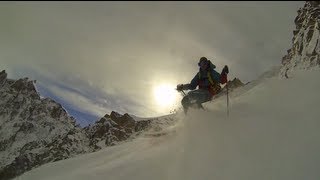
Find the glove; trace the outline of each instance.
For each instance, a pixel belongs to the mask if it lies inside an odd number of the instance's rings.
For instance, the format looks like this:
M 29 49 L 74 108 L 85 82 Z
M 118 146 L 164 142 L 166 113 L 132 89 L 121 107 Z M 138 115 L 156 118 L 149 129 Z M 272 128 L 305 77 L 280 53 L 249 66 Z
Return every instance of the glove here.
M 221 74 L 228 74 L 229 72 L 229 70 L 227 65 L 225 65 L 223 69 Z
M 176 89 L 178 90 L 176 91 L 182 91 L 183 89 L 183 84 L 178 84 Z

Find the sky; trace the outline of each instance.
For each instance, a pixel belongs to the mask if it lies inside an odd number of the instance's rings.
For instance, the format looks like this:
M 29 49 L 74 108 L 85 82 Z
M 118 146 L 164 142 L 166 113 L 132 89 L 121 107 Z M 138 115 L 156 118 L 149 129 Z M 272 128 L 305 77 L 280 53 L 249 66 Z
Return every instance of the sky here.
M 320 97 L 318 91 L 320 84 L 319 78 L 320 69 L 309 71 L 297 71 L 288 79 L 281 79 L 276 76 L 272 77 L 276 71 L 270 73 L 266 76 L 243 87 L 236 89 L 230 93 L 230 112 L 228 118 L 226 111 L 226 96 L 221 96 L 215 101 L 203 104 L 207 111 L 191 109 L 186 117 L 182 111 L 173 116 L 177 120 L 175 124 L 164 129 L 168 134 L 160 137 L 140 136 L 131 141 L 114 146 L 105 148 L 95 153 L 90 153 L 72 158 L 43 165 L 27 172 L 14 180 L 58 180 L 62 179 L 69 180 L 83 180 L 87 179 L 94 180 L 108 179 L 113 180 L 144 180 L 148 179 L 161 180 L 206 180 L 210 179 L 217 180 L 267 180 L 271 179 L 284 180 L 319 179 L 320 175 L 319 168 L 320 158 L 319 153 L 320 149 L 319 114 Z
M 205 56 L 217 66 L 216 70 L 220 73 L 224 65 L 228 65 L 230 70 L 229 79 L 238 78 L 245 83 L 253 80 L 262 73 L 274 66 L 280 65 L 281 59 L 291 46 L 292 32 L 295 28 L 294 21 L 298 9 L 303 6 L 304 2 L 221 2 L 197 1 L 185 2 L 171 1 L 147 2 L 111 1 L 109 2 L 0 2 L 0 59 L 1 69 L 5 69 L 9 78 L 15 79 L 25 77 L 37 80 L 36 85 L 42 96 L 51 98 L 62 104 L 70 114 L 74 116 L 83 124 L 96 120 L 113 110 L 122 113 L 127 113 L 142 117 L 151 117 L 164 115 L 176 108 L 180 107 L 181 94 L 175 91 L 176 85 L 182 83 L 189 83 L 198 70 L 197 63 L 200 57 Z

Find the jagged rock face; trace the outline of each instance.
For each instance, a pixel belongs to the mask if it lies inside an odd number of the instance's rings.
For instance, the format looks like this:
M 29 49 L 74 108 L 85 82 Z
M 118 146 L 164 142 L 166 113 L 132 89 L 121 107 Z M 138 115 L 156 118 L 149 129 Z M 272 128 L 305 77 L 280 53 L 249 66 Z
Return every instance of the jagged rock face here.
M 9 179 L 26 171 L 45 163 L 68 158 L 78 154 L 92 151 L 89 145 L 90 142 L 83 129 L 77 126 L 74 119 L 68 115 L 61 105 L 49 99 L 41 99 L 34 85 L 35 81 L 28 81 L 28 78 L 20 79 L 15 81 L 8 79 L 4 70 L 0 74 L 0 175 L 1 179 Z
M 151 120 L 138 121 L 134 120 L 131 116 L 126 113 L 122 115 L 114 111 L 112 111 L 110 115 L 106 115 L 98 121 L 92 126 L 84 127 L 91 140 L 91 144 L 97 149 L 99 149 L 105 146 L 110 146 L 114 145 L 118 142 L 126 140 L 136 133 L 140 131 L 146 130 L 150 126 Z
M 134 129 L 136 123 L 134 119 L 126 113 L 122 116 L 118 113 L 113 111 L 112 111 L 110 115 L 110 118 L 116 123 L 120 126 L 122 127 L 126 130 L 130 132 Z
M 293 31 L 292 48 L 288 50 L 286 55 L 282 58 L 282 67 L 280 73 L 281 77 L 287 77 L 289 73 L 297 69 L 308 69 L 316 67 L 317 69 L 320 65 L 320 5 L 320 1 L 306 1 L 304 7 L 298 10 L 298 15 L 294 21 L 296 25 L 296 30 Z

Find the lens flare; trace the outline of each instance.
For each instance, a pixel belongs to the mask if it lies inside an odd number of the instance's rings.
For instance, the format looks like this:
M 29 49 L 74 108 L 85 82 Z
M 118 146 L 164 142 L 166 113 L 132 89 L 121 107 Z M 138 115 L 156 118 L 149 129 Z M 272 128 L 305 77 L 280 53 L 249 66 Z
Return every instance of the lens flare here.
M 174 86 L 166 84 L 162 84 L 160 85 L 155 87 L 154 90 L 154 97 L 156 101 L 156 102 L 159 106 L 164 107 L 172 105 L 177 101 L 177 94 L 174 88 Z

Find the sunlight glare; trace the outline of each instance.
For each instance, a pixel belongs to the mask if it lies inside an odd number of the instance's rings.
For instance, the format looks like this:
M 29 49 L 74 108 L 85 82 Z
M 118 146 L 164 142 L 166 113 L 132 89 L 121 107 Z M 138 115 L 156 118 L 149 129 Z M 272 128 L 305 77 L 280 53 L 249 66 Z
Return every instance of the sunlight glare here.
M 176 91 L 172 85 L 171 86 L 167 84 L 162 84 L 154 88 L 154 95 L 156 102 L 158 105 L 163 107 L 171 105 L 175 103 L 177 99 L 177 95 Z

